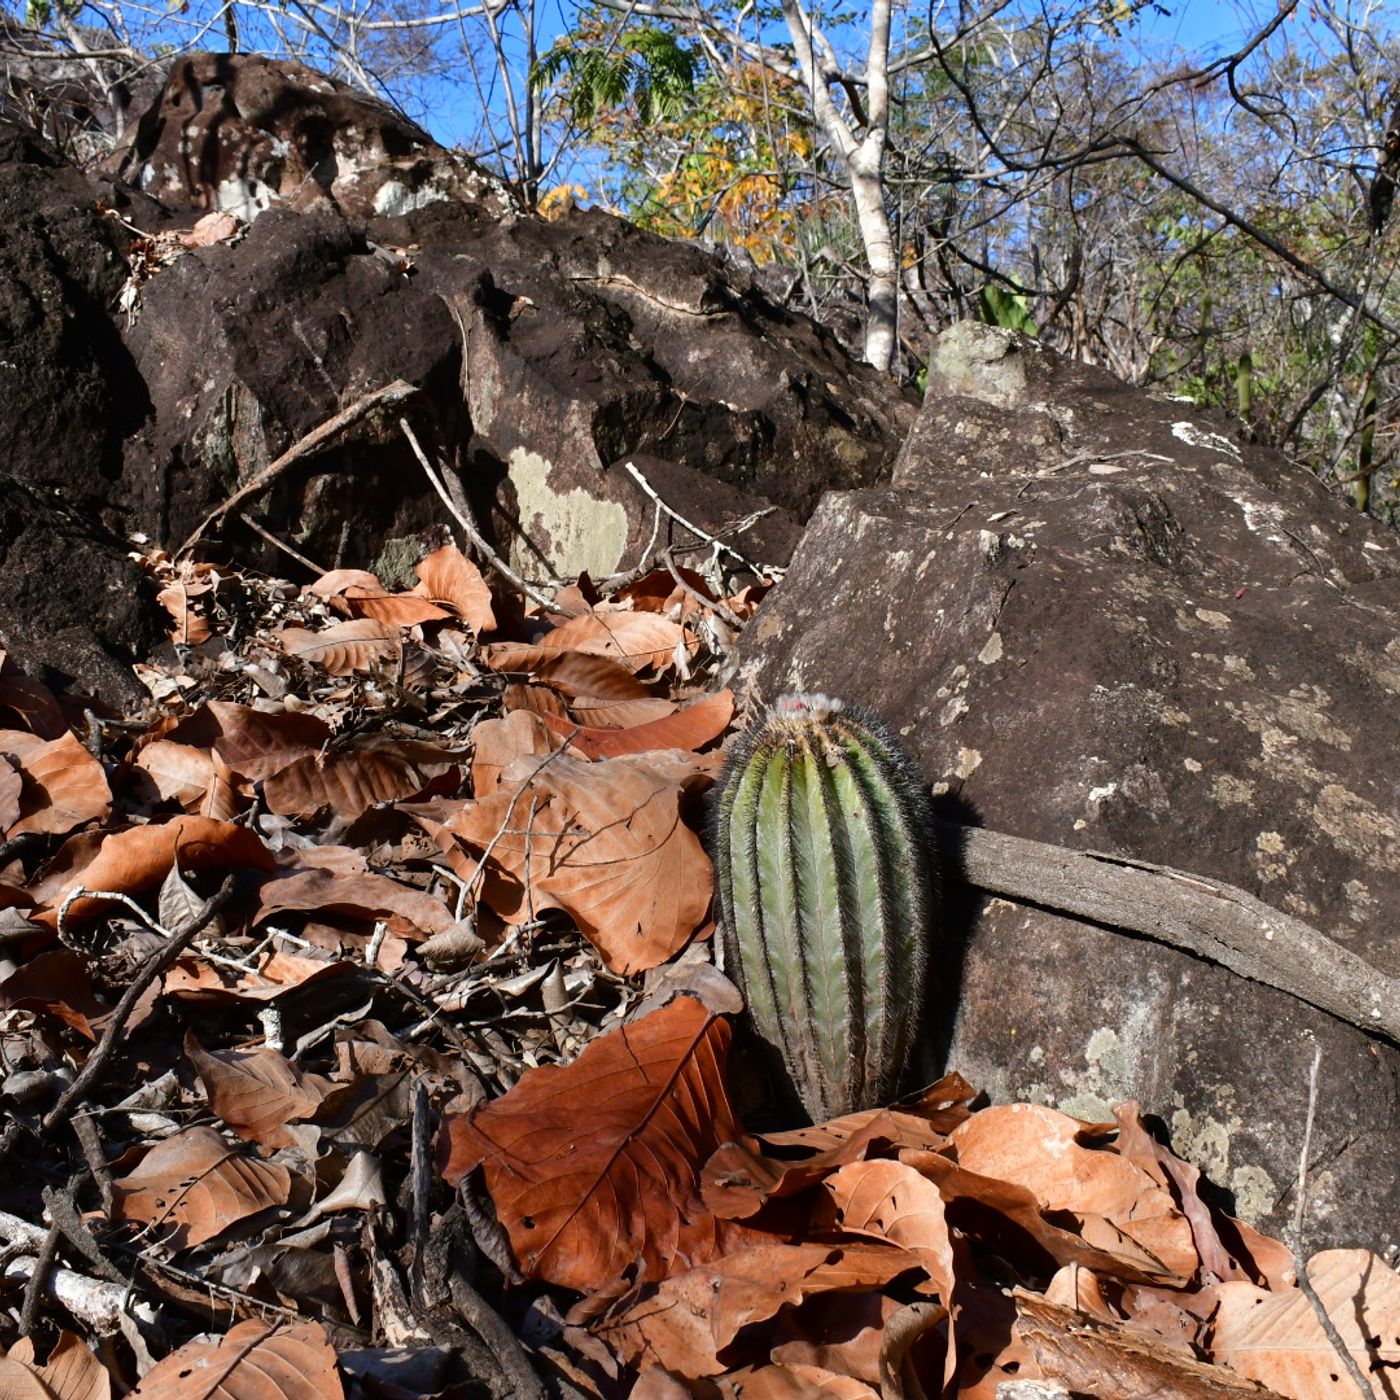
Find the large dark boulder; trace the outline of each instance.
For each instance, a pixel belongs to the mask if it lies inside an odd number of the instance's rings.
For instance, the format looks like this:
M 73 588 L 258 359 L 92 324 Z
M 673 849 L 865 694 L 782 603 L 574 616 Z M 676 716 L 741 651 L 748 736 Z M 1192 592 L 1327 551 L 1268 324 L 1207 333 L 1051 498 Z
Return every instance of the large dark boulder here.
M 501 544 L 527 572 L 605 574 L 632 564 L 652 532 L 653 504 L 624 465 L 631 460 L 679 511 L 710 530 L 764 508 L 773 510 L 747 539 L 756 554 L 783 559 L 823 488 L 883 481 L 914 411 L 883 377 L 853 362 L 828 334 L 783 310 L 705 251 L 645 234 L 604 213 L 568 210 L 556 223 L 524 214 L 508 188 L 380 106 L 299 66 L 239 56 L 200 55 L 178 63 L 120 167 L 123 177 L 189 213 L 220 209 L 258 217 L 240 240 L 182 254 L 148 283 L 127 340 L 150 393 L 152 413 L 127 445 L 125 477 L 143 527 L 176 544 L 236 486 L 361 394 L 401 377 L 424 389 L 410 415 L 438 454 L 456 470 Z M 292 528 L 297 549 L 322 563 L 365 563 L 442 512 L 391 415 L 329 446 L 262 505 L 273 530 Z
M 908 741 L 948 816 L 1029 838 L 1174 866 L 1227 881 L 1305 920 L 1390 975 L 1400 974 L 1392 912 L 1400 900 L 1400 640 L 1400 541 L 1271 451 L 1249 445 L 1225 418 L 1153 396 L 989 327 L 959 326 L 938 343 L 926 403 L 889 487 L 828 495 L 813 518 L 788 573 L 742 641 L 742 677 L 767 699 L 789 687 L 823 690 L 869 705 Z M 1240 1214 L 1278 1230 L 1292 1217 L 1314 1044 L 1323 1052 L 1307 1211 L 1311 1241 L 1395 1245 L 1400 1208 L 1400 1053 L 1306 1005 L 1171 948 L 993 899 L 971 918 L 965 949 L 946 949 L 941 995 L 951 1020 L 945 1058 L 999 1100 L 1031 1098 L 1098 1120 L 1121 1098 L 1138 1097 L 1169 1126 L 1176 1146 L 1234 1194 Z

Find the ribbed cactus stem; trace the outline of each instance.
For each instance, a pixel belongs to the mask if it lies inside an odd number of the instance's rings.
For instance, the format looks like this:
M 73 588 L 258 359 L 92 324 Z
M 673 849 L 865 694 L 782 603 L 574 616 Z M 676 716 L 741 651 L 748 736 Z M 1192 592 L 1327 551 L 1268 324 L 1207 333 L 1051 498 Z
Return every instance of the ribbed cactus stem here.
M 743 992 L 757 1036 L 778 1053 L 805 1107 L 816 1121 L 889 1100 L 921 1026 L 938 888 L 930 847 L 933 820 L 917 771 L 882 725 L 826 696 L 795 694 L 781 697 L 763 723 L 735 747 L 720 789 L 714 839 L 725 964 Z

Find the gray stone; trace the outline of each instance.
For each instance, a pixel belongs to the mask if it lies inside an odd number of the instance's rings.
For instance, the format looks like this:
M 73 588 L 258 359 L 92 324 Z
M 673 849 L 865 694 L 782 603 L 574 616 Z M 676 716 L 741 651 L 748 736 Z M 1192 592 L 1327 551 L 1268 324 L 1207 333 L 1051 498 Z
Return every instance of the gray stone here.
M 1400 541 L 1271 452 L 1245 444 L 1227 419 L 1144 393 L 1001 332 L 951 332 L 963 398 L 931 390 L 889 488 L 830 494 L 816 512 L 789 571 L 743 639 L 741 677 L 765 699 L 796 686 L 866 703 L 905 738 L 934 788 L 941 815 L 1030 838 L 1167 864 L 1227 881 L 1305 920 L 1393 976 L 1400 966 L 1391 912 L 1400 896 Z M 1310 1241 L 1394 1247 L 1400 1199 L 1396 1050 L 1280 994 L 1169 948 L 996 899 L 962 911 L 938 991 L 949 1025 L 929 1059 L 942 1057 L 1000 1100 L 1028 1098 L 1101 1120 L 1115 1101 L 1137 1096 L 1250 1220 L 1276 1232 L 1291 1218 L 1314 1043 L 1324 1050 L 1307 1213 Z

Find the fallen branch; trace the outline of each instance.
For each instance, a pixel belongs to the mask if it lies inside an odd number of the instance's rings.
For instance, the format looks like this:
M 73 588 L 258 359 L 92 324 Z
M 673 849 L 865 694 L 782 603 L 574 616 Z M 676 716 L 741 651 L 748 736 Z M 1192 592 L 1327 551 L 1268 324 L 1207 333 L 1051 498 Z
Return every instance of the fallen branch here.
M 172 933 L 165 944 L 146 961 L 119 1001 L 96 1048 L 89 1056 L 83 1068 L 42 1121 L 45 1133 L 51 1135 L 70 1118 L 81 1099 L 99 1079 L 123 1038 L 126 1024 L 142 994 L 175 960 L 183 950 L 213 919 L 232 897 L 237 887 L 236 879 L 231 875 L 201 909 L 180 928 Z M 105 898 L 117 898 L 113 893 L 89 891 Z
M 67 1311 L 102 1336 L 119 1330 L 129 1290 L 126 1286 L 93 1279 L 64 1268 L 56 1268 L 50 1271 L 42 1295 L 60 1303 Z M 1 1276 L 6 1282 L 28 1284 L 36 1269 L 36 1260 L 28 1255 L 7 1260 Z M 145 1322 L 154 1323 L 155 1314 L 148 1304 L 133 1301 L 130 1312 Z
M 939 836 L 949 868 L 960 869 L 969 884 L 997 895 L 1145 936 L 1221 965 L 1243 977 L 1285 992 L 1364 1031 L 1400 1043 L 1400 980 L 1387 975 L 1308 924 L 1271 907 L 1239 888 L 1168 867 L 1097 852 L 1081 852 L 986 830 L 940 822 Z
M 399 403 L 419 393 L 418 387 L 402 380 L 397 380 L 367 394 L 341 410 L 300 439 L 202 520 L 177 552 L 176 557 L 187 554 L 208 530 L 250 499 L 262 493 L 278 478 L 331 439 L 381 406 Z

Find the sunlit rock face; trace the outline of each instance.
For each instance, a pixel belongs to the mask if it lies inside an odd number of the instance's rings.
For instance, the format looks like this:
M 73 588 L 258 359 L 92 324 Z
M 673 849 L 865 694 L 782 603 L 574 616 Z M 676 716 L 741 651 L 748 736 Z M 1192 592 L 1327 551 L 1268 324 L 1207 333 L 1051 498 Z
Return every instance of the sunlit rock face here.
M 958 326 L 936 348 L 928 395 L 889 487 L 829 494 L 811 521 L 788 574 L 743 638 L 740 677 L 766 699 L 793 688 L 833 691 L 878 713 L 917 755 L 943 815 L 1042 841 L 1166 864 L 1232 883 L 1307 921 L 1393 977 L 1400 969 L 1390 913 L 1400 895 L 1400 704 L 1400 542 L 1271 451 L 1249 444 L 1227 418 L 1153 396 L 991 328 Z M 1314 1242 L 1392 1244 L 1400 1198 L 1395 1051 L 1327 1015 L 1180 952 L 997 899 L 962 911 L 965 952 L 945 969 L 943 1044 L 926 1048 L 1002 1099 L 1031 1098 L 1098 1120 L 1120 1099 L 1139 1096 L 1248 1217 L 1277 1228 L 1290 1219 L 1314 1040 L 1324 1049 L 1308 1219 Z

